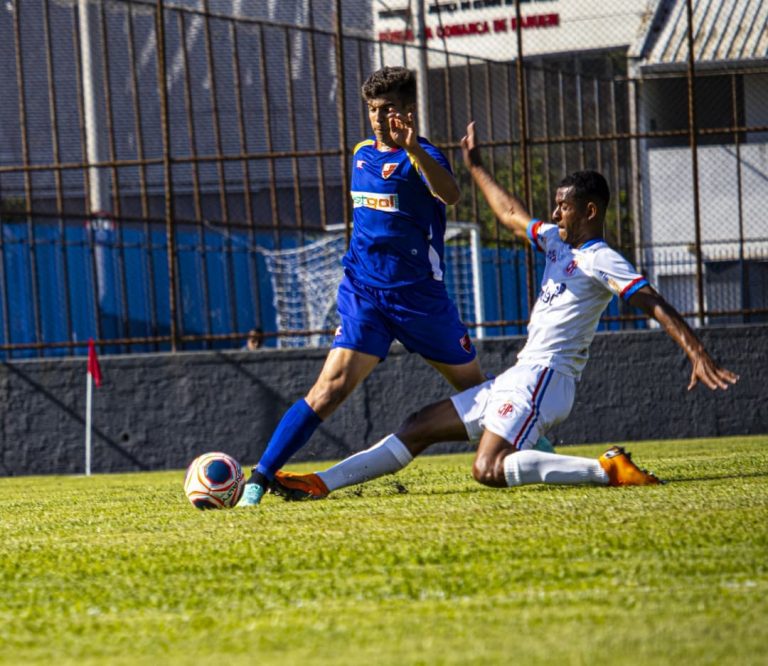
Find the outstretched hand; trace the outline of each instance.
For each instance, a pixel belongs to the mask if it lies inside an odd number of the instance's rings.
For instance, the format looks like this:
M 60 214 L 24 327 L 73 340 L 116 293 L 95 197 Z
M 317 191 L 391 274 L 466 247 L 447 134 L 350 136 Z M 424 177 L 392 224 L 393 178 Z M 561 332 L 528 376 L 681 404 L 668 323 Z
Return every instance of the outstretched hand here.
M 739 380 L 739 376 L 732 372 L 717 365 L 711 357 L 704 352 L 692 360 L 692 370 L 690 382 L 687 388 L 690 392 L 700 381 L 712 390 L 722 389 L 726 390 L 728 386 L 734 384 Z
M 482 161 L 480 153 L 476 143 L 475 121 L 471 121 L 467 126 L 467 133 L 461 140 L 462 154 L 465 165 L 469 168 L 476 166 L 482 166 Z
M 391 109 L 387 116 L 391 138 L 393 142 L 401 148 L 408 149 L 415 147 L 418 143 L 418 136 L 415 128 L 414 115 L 412 112 L 404 114 Z

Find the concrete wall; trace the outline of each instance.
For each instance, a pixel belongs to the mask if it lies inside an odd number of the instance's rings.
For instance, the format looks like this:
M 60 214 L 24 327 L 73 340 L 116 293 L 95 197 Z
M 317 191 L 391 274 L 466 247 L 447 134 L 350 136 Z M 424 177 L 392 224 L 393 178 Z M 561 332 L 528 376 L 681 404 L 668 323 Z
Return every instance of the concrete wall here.
M 284 410 L 304 394 L 322 366 L 325 350 L 260 351 L 256 352 L 190 353 L 171 355 L 139 355 L 101 358 L 104 386 L 94 390 L 93 472 L 113 472 L 184 467 L 194 456 L 208 450 L 224 449 L 248 465 L 255 462 Z M 599 334 L 592 345 L 592 358 L 579 387 L 576 403 L 570 418 L 551 435 L 565 444 L 763 433 L 768 432 L 768 391 L 765 385 L 765 370 L 768 363 L 768 326 L 702 329 L 701 338 L 723 365 L 741 374 L 741 382 L 726 392 L 713 393 L 701 387 L 686 393 L 690 370 L 686 357 L 662 331 Z M 4 407 L 0 422 L 0 475 L 82 473 L 84 456 L 85 359 L 10 362 L 0 366 L 0 398 Z M 452 393 L 442 379 L 418 358 L 398 348 L 383 362 L 342 408 L 323 425 L 296 459 L 334 459 L 364 447 L 395 428 L 413 410 Z M 484 369 L 498 373 L 514 362 L 522 337 L 482 341 L 479 346 Z M 459 450 L 459 445 L 448 445 L 438 450 Z

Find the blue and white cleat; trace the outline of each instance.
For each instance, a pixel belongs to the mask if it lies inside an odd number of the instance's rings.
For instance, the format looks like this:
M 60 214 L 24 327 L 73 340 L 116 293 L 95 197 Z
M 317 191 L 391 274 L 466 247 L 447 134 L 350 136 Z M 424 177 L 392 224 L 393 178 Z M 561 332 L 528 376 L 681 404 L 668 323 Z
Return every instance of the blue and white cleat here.
M 265 493 L 265 488 L 261 485 L 257 483 L 246 483 L 242 497 L 236 506 L 238 508 L 249 507 L 258 505 Z

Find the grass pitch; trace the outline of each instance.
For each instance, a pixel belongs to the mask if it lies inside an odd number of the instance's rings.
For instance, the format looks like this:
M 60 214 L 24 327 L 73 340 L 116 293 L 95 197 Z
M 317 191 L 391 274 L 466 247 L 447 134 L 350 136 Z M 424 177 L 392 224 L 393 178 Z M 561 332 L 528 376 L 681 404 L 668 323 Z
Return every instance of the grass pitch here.
M 337 493 L 324 502 L 291 504 L 269 495 L 257 509 L 198 512 L 182 496 L 182 472 L 80 477 L 33 477 L 0 479 L 0 662 L 11 664 L 303 664 L 765 664 L 768 660 L 768 436 L 632 444 L 634 458 L 671 482 L 663 487 L 625 488 L 531 486 L 512 490 L 487 489 L 471 481 L 469 455 L 422 458 L 396 476 Z M 587 446 L 563 450 L 574 455 L 598 456 L 604 447 Z

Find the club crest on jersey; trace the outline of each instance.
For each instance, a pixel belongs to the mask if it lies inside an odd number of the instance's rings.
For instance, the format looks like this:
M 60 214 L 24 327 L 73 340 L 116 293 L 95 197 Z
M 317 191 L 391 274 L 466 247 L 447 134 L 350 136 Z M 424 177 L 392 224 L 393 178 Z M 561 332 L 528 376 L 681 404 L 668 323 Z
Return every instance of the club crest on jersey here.
M 386 179 L 390 177 L 398 167 L 399 163 L 385 163 L 382 168 L 382 172 L 381 173 L 383 178 Z
M 514 410 L 514 405 L 508 402 L 502 405 L 498 410 L 498 415 L 505 417 L 509 416 Z
M 546 255 L 548 260 L 551 262 L 556 262 L 557 260 L 557 252 L 554 250 L 549 250 Z
M 464 334 L 459 342 L 464 351 L 471 354 L 471 347 L 472 347 L 470 338 L 468 334 Z
M 365 161 L 361 159 L 358 159 L 356 162 L 356 168 L 359 169 L 363 169 L 365 165 Z

